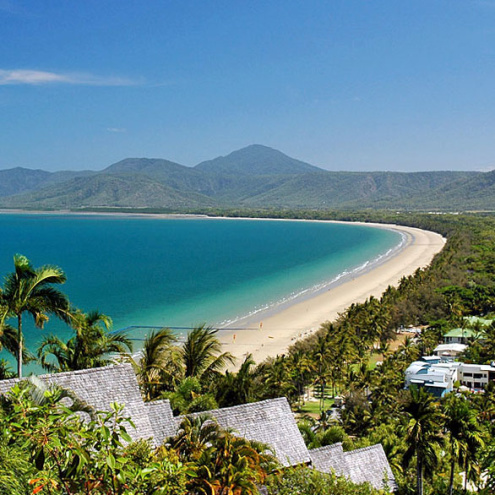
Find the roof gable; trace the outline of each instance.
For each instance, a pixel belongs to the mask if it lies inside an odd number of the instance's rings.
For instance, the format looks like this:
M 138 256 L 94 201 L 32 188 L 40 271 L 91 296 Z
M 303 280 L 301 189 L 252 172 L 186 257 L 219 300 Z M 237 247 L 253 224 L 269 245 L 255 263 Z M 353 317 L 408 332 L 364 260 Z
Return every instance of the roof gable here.
M 287 399 L 284 397 L 209 411 L 206 412 L 214 417 L 220 426 L 224 428 L 231 428 L 242 437 L 264 443 L 272 447 L 279 462 L 286 466 L 310 463 L 310 456 L 296 423 Z M 175 419 L 179 425 L 183 417 L 179 417 Z M 195 417 L 202 413 L 196 413 L 188 416 Z
M 345 452 L 344 456 L 351 481 L 355 483 L 361 483 L 368 482 L 375 488 L 380 489 L 384 488 L 384 480 L 387 487 L 392 489 L 396 488 L 395 479 L 382 446 L 380 443 L 372 446 Z
M 134 440 L 152 438 L 154 433 L 150 421 L 147 410 L 142 399 L 135 374 L 130 363 L 105 367 L 52 374 L 41 375 L 37 377 L 49 384 L 56 384 L 61 387 L 72 390 L 79 398 L 89 404 L 97 411 L 109 411 L 111 404 L 115 402 L 124 405 L 123 416 L 130 417 L 136 428 L 128 427 L 128 433 Z M 14 379 L 0 381 L 0 394 L 6 394 L 19 379 Z
M 383 489 L 385 484 L 392 490 L 396 489 L 395 479 L 381 444 L 368 447 L 347 452 L 343 452 L 342 442 L 331 445 L 309 450 L 313 466 L 316 470 L 327 473 L 334 472 L 336 475 L 348 477 L 355 484 L 370 483 L 375 489 Z
M 170 400 L 155 400 L 157 401 L 148 402 L 144 404 L 147 410 L 150 423 L 154 433 L 154 438 L 156 445 L 161 445 L 167 437 L 176 435 L 177 431 L 177 427 L 170 404 Z
M 310 455 L 313 467 L 317 470 L 326 473 L 335 472 L 336 475 L 341 476 L 348 476 L 348 472 L 343 449 L 341 442 L 335 444 L 309 450 Z

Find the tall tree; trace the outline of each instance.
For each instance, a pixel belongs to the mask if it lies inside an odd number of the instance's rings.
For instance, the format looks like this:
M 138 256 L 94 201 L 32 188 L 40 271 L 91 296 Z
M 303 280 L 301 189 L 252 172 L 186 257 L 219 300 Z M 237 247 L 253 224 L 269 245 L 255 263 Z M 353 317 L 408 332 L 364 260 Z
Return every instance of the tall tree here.
M 464 469 L 466 481 L 468 477 L 468 472 L 472 471 L 472 465 L 475 455 L 484 444 L 477 418 L 477 410 L 471 407 L 466 397 L 461 396 L 459 397 L 452 393 L 448 395 L 442 404 L 442 407 L 445 419 L 445 427 L 448 433 L 448 437 L 450 446 L 450 460 L 451 466 L 449 484 L 449 494 L 452 495 L 453 491 L 455 466 L 459 465 Z
M 2 298 L 2 304 L 7 307 L 7 317 L 13 317 L 17 319 L 17 350 L 18 376 L 22 378 L 23 354 L 24 345 L 23 338 L 23 314 L 27 313 L 31 315 L 36 326 L 41 330 L 48 319 L 48 315 L 52 314 L 66 322 L 70 322 L 69 302 L 67 296 L 53 286 L 65 283 L 66 277 L 63 271 L 58 267 L 47 265 L 37 268 L 33 268 L 29 260 L 24 256 L 17 254 L 14 257 L 14 271 L 6 276 Z
M 224 375 L 220 377 L 218 381 L 215 385 L 216 389 L 216 397 L 219 407 L 225 407 L 253 402 L 255 398 L 255 386 L 256 370 L 253 371 L 252 368 L 255 364 L 251 354 L 248 354 L 239 369 L 237 373 L 226 371 Z
M 130 357 L 129 358 L 136 373 L 143 397 L 147 401 L 158 398 L 163 391 L 172 390 L 180 382 L 183 375 L 183 368 L 180 359 L 180 351 L 176 345 L 176 338 L 173 333 L 169 328 L 163 328 L 155 332 L 155 330 L 145 338 L 143 347 L 140 351 L 137 359 Z
M 38 349 L 38 357 L 43 368 L 51 372 L 71 371 L 105 366 L 111 363 L 113 354 L 122 354 L 132 351 L 132 343 L 124 331 L 110 332 L 112 322 L 109 317 L 97 311 L 92 311 L 86 314 L 77 310 L 72 316 L 71 321 L 76 334 L 66 342 L 62 341 L 59 337 L 52 335 L 48 336 L 43 340 Z
M 214 329 L 203 324 L 193 329 L 188 335 L 182 349 L 182 356 L 185 369 L 185 377 L 196 377 L 201 380 L 211 378 L 212 375 L 216 374 L 228 364 L 234 364 L 234 357 L 228 352 L 221 352 L 221 344 L 216 335 L 218 330 Z
M 430 472 L 437 463 L 438 459 L 436 447 L 442 442 L 440 416 L 437 403 L 434 401 L 434 397 L 423 388 L 411 387 L 409 399 L 404 408 L 406 423 L 403 430 L 405 437 L 407 448 L 403 458 L 404 463 L 408 465 L 414 456 L 416 459 L 416 474 L 417 486 L 416 491 L 417 495 L 423 495 L 423 483 L 425 471 Z

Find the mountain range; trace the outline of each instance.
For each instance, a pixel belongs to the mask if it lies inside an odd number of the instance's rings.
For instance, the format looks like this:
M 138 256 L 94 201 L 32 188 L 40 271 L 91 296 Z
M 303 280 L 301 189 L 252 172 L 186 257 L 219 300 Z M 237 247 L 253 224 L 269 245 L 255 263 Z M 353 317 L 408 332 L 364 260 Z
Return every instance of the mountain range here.
M 181 211 L 216 207 L 350 209 L 363 208 L 446 211 L 495 210 L 495 172 L 460 172 L 446 171 L 409 173 L 389 172 L 338 172 L 328 171 L 288 156 L 274 149 L 260 145 L 252 145 L 227 155 L 203 162 L 193 167 L 188 167 L 164 159 L 128 158 L 113 164 L 101 171 L 57 172 L 19 168 L 0 170 L 0 207 L 29 209 L 128 208 L 155 208 Z

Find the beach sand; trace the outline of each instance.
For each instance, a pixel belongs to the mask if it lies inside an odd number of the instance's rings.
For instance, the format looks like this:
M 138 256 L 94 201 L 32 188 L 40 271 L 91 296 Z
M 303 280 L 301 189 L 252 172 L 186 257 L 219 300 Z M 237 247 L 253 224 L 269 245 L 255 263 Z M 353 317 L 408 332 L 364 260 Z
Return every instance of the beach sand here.
M 402 249 L 394 253 L 376 267 L 355 276 L 324 292 L 309 299 L 298 302 L 280 311 L 264 317 L 262 314 L 243 323 L 243 327 L 252 328 L 240 331 L 224 329 L 221 333 L 221 340 L 224 345 L 224 350 L 232 353 L 237 359 L 237 367 L 250 352 L 258 364 L 267 357 L 282 354 L 298 339 L 302 338 L 319 329 L 320 325 L 327 321 L 333 321 L 353 303 L 363 302 L 371 296 L 380 297 L 389 285 L 397 286 L 401 278 L 412 274 L 419 268 L 423 268 L 429 265 L 436 254 L 441 251 L 446 240 L 439 234 L 414 228 L 391 225 L 376 224 L 377 227 L 388 228 L 401 232 L 406 240 Z

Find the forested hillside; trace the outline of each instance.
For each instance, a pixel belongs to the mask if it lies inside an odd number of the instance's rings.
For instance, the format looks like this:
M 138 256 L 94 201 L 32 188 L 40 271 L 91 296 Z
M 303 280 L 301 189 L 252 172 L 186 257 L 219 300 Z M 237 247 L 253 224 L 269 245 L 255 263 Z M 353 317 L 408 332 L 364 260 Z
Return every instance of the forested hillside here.
M 420 172 L 416 173 L 327 171 L 296 159 L 265 146 L 253 145 L 225 156 L 201 163 L 194 167 L 187 167 L 164 159 L 128 158 L 114 164 L 99 172 L 48 172 L 20 168 L 0 171 L 0 207 L 36 209 L 121 208 L 161 208 L 180 211 L 190 208 L 212 207 L 279 208 L 348 209 L 357 208 L 428 211 L 452 211 L 495 210 L 494 173 L 458 172 Z

